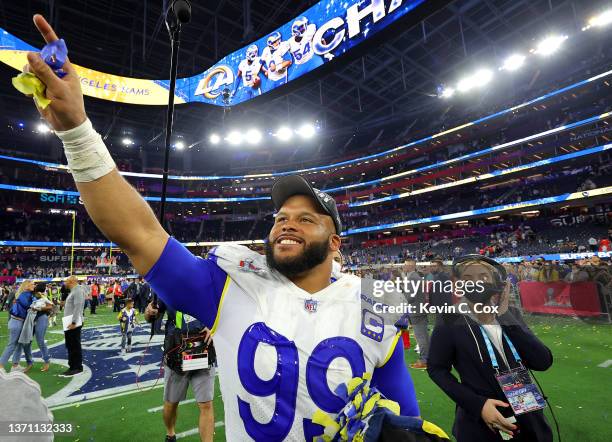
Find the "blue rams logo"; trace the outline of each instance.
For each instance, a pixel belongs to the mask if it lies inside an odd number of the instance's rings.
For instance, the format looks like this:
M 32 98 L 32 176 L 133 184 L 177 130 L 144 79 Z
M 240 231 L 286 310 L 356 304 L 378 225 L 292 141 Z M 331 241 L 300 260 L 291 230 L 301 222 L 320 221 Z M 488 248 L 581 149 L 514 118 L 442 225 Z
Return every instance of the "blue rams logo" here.
M 207 98 L 213 100 L 219 96 L 224 86 L 231 86 L 234 82 L 234 74 L 231 68 L 225 65 L 219 65 L 210 70 L 207 74 L 199 83 L 194 94 L 195 96 L 199 95 L 203 95 Z

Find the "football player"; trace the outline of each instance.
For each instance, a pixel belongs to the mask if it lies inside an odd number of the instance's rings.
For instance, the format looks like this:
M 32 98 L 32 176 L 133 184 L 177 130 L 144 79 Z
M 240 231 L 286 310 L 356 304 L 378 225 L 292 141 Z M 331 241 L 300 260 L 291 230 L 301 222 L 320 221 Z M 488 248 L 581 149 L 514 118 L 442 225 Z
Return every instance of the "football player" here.
M 195 317 L 209 327 L 216 341 L 220 381 L 225 410 L 226 439 L 230 441 L 257 440 L 310 440 L 323 429 L 310 420 L 317 409 L 330 414 L 338 413 L 346 403 L 334 393 L 335 387 L 367 372 L 373 375 L 371 381 L 386 397 L 399 403 L 401 415 L 420 415 L 412 382 L 405 365 L 403 349 L 393 324 L 361 307 L 361 278 L 340 273 L 332 277 L 332 256 L 340 247 L 342 226 L 333 197 L 315 189 L 301 176 L 282 177 L 272 188 L 272 200 L 277 211 L 274 224 L 267 238 L 265 257 L 243 246 L 227 244 L 217 247 L 205 260 L 195 256 L 164 230 L 148 204 L 120 174 L 106 146 L 86 115 L 79 76 L 68 60 L 62 68 L 68 73 L 60 79 L 37 53 L 28 53 L 26 69 L 42 81 L 51 104 L 39 111 L 62 141 L 69 167 L 90 217 L 105 235 L 125 251 L 137 271 L 146 277 L 152 288 L 167 305 Z M 47 43 L 57 41 L 57 35 L 41 15 L 36 15 L 34 21 Z
M 289 40 L 290 51 L 294 61 L 294 66 L 290 69 L 289 76 L 289 80 L 296 78 L 307 72 L 323 64 L 323 57 L 319 55 L 315 54 L 312 40 L 317 30 L 316 24 L 309 23 L 308 17 L 298 17 L 291 26 L 292 36 Z M 331 58 L 333 54 L 326 54 L 326 58 Z
M 231 97 L 233 102 L 242 102 L 261 94 L 261 79 L 259 74 L 262 69 L 262 61 L 258 54 L 259 51 L 257 45 L 251 45 L 246 49 L 245 59 L 240 62 L 238 69 L 235 85 Z
M 261 58 L 265 66 L 267 72 L 268 84 L 266 89 L 269 90 L 287 82 L 287 69 L 292 63 L 291 57 L 289 53 L 290 47 L 288 41 L 282 41 L 282 37 L 280 32 L 276 31 L 267 38 L 267 46 L 263 51 Z

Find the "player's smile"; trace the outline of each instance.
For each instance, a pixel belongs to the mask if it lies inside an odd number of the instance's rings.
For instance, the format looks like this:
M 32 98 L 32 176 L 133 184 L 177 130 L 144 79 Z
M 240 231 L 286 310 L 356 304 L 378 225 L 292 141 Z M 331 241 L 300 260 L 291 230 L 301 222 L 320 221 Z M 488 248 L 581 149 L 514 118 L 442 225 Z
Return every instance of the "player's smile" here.
M 303 246 L 304 241 L 298 237 L 294 235 L 282 234 L 274 242 L 276 247 L 282 251 L 287 251 L 294 250 L 300 246 Z

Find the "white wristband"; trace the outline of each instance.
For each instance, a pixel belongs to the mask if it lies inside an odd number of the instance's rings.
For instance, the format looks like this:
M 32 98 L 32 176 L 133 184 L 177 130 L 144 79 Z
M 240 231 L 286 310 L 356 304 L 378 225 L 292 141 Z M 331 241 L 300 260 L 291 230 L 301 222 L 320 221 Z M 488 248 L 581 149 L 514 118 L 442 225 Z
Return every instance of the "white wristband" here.
M 77 127 L 66 131 L 56 131 L 56 135 L 62 140 L 66 157 L 72 174 L 76 182 L 90 182 L 100 178 L 111 172 L 116 166 L 111 156 L 100 135 L 94 129 L 89 119 Z

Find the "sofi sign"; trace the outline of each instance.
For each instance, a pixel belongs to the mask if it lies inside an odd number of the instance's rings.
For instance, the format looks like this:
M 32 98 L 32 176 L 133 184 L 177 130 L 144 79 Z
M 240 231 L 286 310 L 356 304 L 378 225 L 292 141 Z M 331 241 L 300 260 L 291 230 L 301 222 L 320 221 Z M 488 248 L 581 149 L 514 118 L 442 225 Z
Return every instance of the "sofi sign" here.
M 278 88 L 312 71 L 348 51 L 354 46 L 374 35 L 421 5 L 432 0 L 323 0 L 308 9 L 300 16 L 282 26 L 273 32 L 226 56 L 202 73 L 178 80 L 175 95 L 175 103 L 200 102 L 223 106 L 239 104 Z M 118 102 L 145 105 L 165 105 L 168 99 L 169 81 L 124 77 L 74 65 L 79 76 L 84 94 L 101 99 Z M 27 52 L 40 50 L 0 28 L 0 61 L 20 71 L 25 64 Z M 78 42 L 67 41 L 68 48 Z
M 40 201 L 44 203 L 50 203 L 56 205 L 69 205 L 84 204 L 80 196 L 42 193 L 40 196 Z

